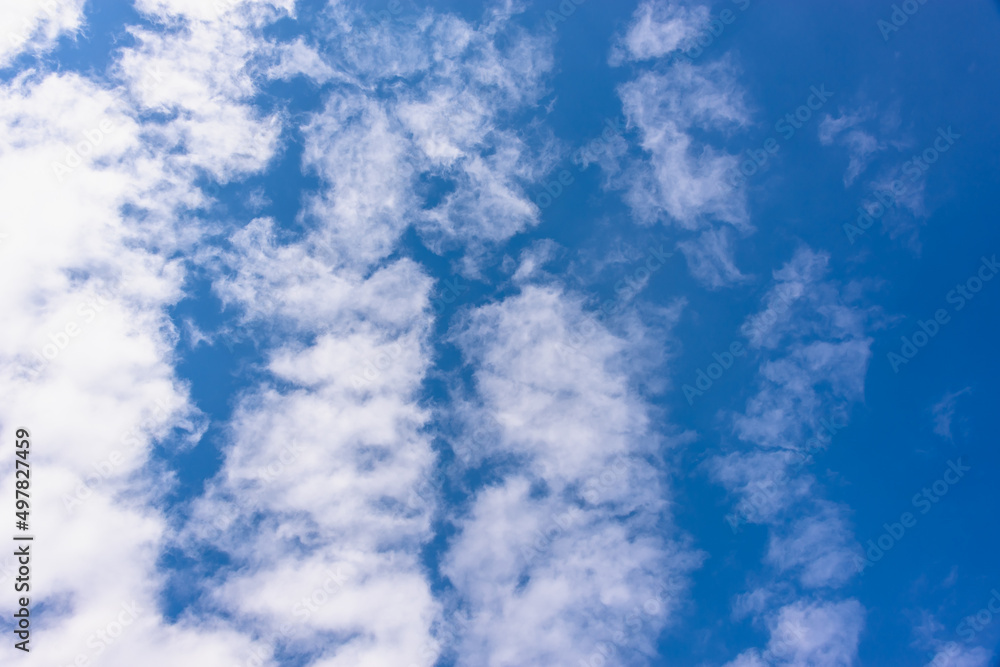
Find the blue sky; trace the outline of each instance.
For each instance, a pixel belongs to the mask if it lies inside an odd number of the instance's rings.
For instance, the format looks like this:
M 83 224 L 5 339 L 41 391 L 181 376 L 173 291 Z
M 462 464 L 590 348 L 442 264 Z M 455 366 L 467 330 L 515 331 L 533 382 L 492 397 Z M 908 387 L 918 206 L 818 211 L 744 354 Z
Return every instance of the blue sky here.
M 6 660 L 39 665 L 446 666 L 600 665 L 994 667 L 1000 642 L 996 474 L 998 202 L 1000 16 L 998 3 L 685 1 L 387 2 L 33 0 L 0 10 L 0 267 L 8 325 L 0 336 L 0 425 L 33 429 L 37 547 L 33 652 Z M 13 572 L 10 558 L 0 564 L 6 590 Z M 0 600 L 10 620 L 14 594 Z

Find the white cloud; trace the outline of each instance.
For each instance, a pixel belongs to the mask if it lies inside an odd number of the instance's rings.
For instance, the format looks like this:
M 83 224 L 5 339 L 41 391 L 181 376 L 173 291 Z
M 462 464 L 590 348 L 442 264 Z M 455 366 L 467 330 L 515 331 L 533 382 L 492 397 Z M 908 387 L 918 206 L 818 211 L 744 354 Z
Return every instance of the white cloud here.
M 0 67 L 8 67 L 18 55 L 28 51 L 41 54 L 53 48 L 60 37 L 68 33 L 76 33 L 84 24 L 83 10 L 86 0 L 24 0 L 5 3 L 3 9 L 4 28 L 0 30 Z
M 923 651 L 929 657 L 922 664 L 926 667 L 989 667 L 995 652 L 980 646 L 976 646 L 973 642 L 977 633 L 982 630 L 982 626 L 978 626 L 974 631 L 966 619 L 956 628 L 963 641 L 945 641 L 939 638 L 945 629 L 941 622 L 930 613 L 923 611 L 918 616 L 919 622 L 914 628 L 913 646 Z
M 810 451 L 824 446 L 834 430 L 843 427 L 849 415 L 848 405 L 863 399 L 865 375 L 871 355 L 872 340 L 865 332 L 875 316 L 874 311 L 853 305 L 854 287 L 843 288 L 824 280 L 827 270 L 827 257 L 802 247 L 783 268 L 775 272 L 775 285 L 764 297 L 764 310 L 746 319 L 743 330 L 750 338 L 752 346 L 775 351 L 781 343 L 784 354 L 765 358 L 761 365 L 759 391 L 748 400 L 746 410 L 734 418 L 735 430 L 741 439 L 767 449 L 777 448 L 796 451 Z
M 597 655 L 615 653 L 611 660 L 625 665 L 652 651 L 657 632 L 672 622 L 683 599 L 687 574 L 701 559 L 670 526 L 662 466 L 655 458 L 657 435 L 651 431 L 647 407 L 631 386 L 624 357 L 628 344 L 582 312 L 579 301 L 552 284 L 523 285 L 520 295 L 470 311 L 456 338 L 474 372 L 483 411 L 498 423 L 498 437 L 484 444 L 485 456 L 507 473 L 478 492 L 449 549 L 442 570 L 453 584 L 469 619 L 456 638 L 459 664 L 523 665 L 528 664 L 576 665 Z
M 748 122 L 747 110 L 731 64 L 725 60 L 699 66 L 683 63 L 674 64 L 664 73 L 645 72 L 619 89 L 629 126 L 639 132 L 639 144 L 649 157 L 648 163 L 637 163 L 628 180 L 639 179 L 628 190 L 627 199 L 640 221 L 648 223 L 661 220 L 666 216 L 684 228 L 693 229 L 713 219 L 746 228 L 748 224 L 744 192 L 730 183 L 730 176 L 737 165 L 737 157 L 698 142 L 689 132 L 693 128 L 731 130 Z
M 231 422 L 232 439 L 223 468 L 195 507 L 195 518 L 187 528 L 187 547 L 196 551 L 208 543 L 227 552 L 241 567 L 210 583 L 213 604 L 237 616 L 240 626 L 251 628 L 273 649 L 306 652 L 316 665 L 432 665 L 439 651 L 431 630 L 440 613 L 418 554 L 431 537 L 430 518 L 435 509 L 434 493 L 425 489 L 436 460 L 424 429 L 430 414 L 418 404 L 418 394 L 431 360 L 426 339 L 432 321 L 428 308 L 431 281 L 411 260 L 397 260 L 372 271 L 354 269 L 371 261 L 371 250 L 340 245 L 335 259 L 321 229 L 297 243 L 279 244 L 271 220 L 259 219 L 232 236 L 232 251 L 222 258 L 232 276 L 217 278 L 216 289 L 225 302 L 242 310 L 246 325 L 272 338 L 265 380 L 246 391 Z
M 762 385 L 758 393 L 749 400 L 744 414 L 735 418 L 735 427 L 741 438 L 767 448 L 806 449 L 808 434 L 819 428 L 821 419 L 842 421 L 848 416 L 843 404 L 862 399 L 864 379 L 871 356 L 871 339 L 852 339 L 835 343 L 819 341 L 796 344 L 786 357 L 764 363 L 761 369 Z
M 783 607 L 769 618 L 770 639 L 766 650 L 762 653 L 755 649 L 749 650 L 727 664 L 728 667 L 850 667 L 857 660 L 857 648 L 864 625 L 865 615 L 864 608 L 855 600 L 851 599 L 840 602 L 798 602 Z
M 249 102 L 256 91 L 256 86 L 247 69 L 247 62 L 267 48 L 246 24 L 234 20 L 225 22 L 188 21 L 175 31 L 167 32 L 136 28 L 129 29 L 138 42 L 137 48 L 126 50 L 113 68 L 126 84 L 140 109 L 159 111 L 170 116 L 170 122 L 147 128 L 146 144 L 178 146 L 181 151 L 170 159 L 176 169 L 189 178 L 204 172 L 221 183 L 260 170 L 276 151 L 281 120 L 276 116 L 262 117 Z
M 647 0 L 635 11 L 632 22 L 627 32 L 613 48 L 610 59 L 611 65 L 618 65 L 627 61 L 639 61 L 658 58 L 690 45 L 693 38 L 706 29 L 710 16 L 708 7 L 703 5 L 689 6 L 678 2 L 668 3 Z
M 338 73 L 324 61 L 315 48 L 305 43 L 303 38 L 299 37 L 291 44 L 276 44 L 274 55 L 276 62 L 267 71 L 268 78 L 275 79 L 291 79 L 299 75 L 303 75 L 321 84 L 337 77 Z
M 713 289 L 742 281 L 743 277 L 733 260 L 728 233 L 717 228 L 718 223 L 731 225 L 746 233 L 751 231 L 744 187 L 734 179 L 740 158 L 705 142 L 704 131 L 728 136 L 750 123 L 750 114 L 737 78 L 738 68 L 729 56 L 700 64 L 678 61 L 644 71 L 618 88 L 629 130 L 635 131 L 642 158 L 628 157 L 624 146 L 617 146 L 599 161 L 608 176 L 608 186 L 625 191 L 625 199 L 639 224 L 671 223 L 686 231 L 707 230 L 697 239 L 681 243 L 694 276 Z M 649 1 L 637 8 L 625 37 L 612 49 L 611 63 L 662 57 L 692 40 L 708 20 L 708 9 L 703 6 L 689 7 L 683 4 Z
M 812 336 L 819 336 L 834 341 L 845 341 L 862 337 L 867 319 L 873 316 L 873 311 L 851 306 L 856 297 L 857 286 L 851 284 L 840 287 L 824 280 L 829 272 L 829 255 L 803 247 L 797 250 L 791 260 L 773 273 L 775 284 L 764 297 L 764 310 L 747 318 L 741 329 L 750 337 L 751 345 L 771 351 L 783 343 Z
M 272 156 L 277 129 L 271 119 L 259 119 L 246 103 L 256 88 L 242 72 L 261 44 L 237 12 L 210 27 L 170 17 L 171 29 L 159 34 L 136 29 L 140 44 L 115 53 L 111 82 L 102 84 L 78 75 L 29 70 L 0 86 L 0 186 L 7 213 L 0 303 L 21 316 L 0 335 L 0 373 L 4 389 L 0 423 L 28 425 L 34 436 L 34 463 L 46 471 L 32 486 L 32 528 L 39 536 L 58 535 L 70 547 L 54 551 L 39 544 L 34 562 L 32 602 L 49 607 L 41 622 L 45 640 L 30 647 L 37 664 L 194 665 L 242 664 L 257 641 L 195 606 L 176 619 L 165 619 L 162 601 L 169 575 L 156 567 L 175 530 L 159 508 L 175 483 L 171 473 L 152 456 L 153 446 L 185 447 L 200 437 L 207 425 L 172 368 L 178 335 L 167 311 L 182 298 L 187 268 L 182 260 L 206 232 L 189 211 L 206 201 L 192 181 L 206 171 L 223 179 L 260 170 Z M 152 120 L 146 112 L 154 108 L 164 112 Z M 171 434 L 175 428 L 189 432 L 186 438 Z M 75 12 L 80 2 L 61 5 Z
M 1 343 L 4 405 L 0 419 L 9 429 L 15 422 L 34 429 L 36 465 L 47 471 L 33 484 L 33 529 L 40 535 L 58 535 L 73 547 L 58 552 L 38 547 L 33 582 L 39 592 L 33 602 L 53 605 L 44 628 L 47 641 L 31 647 L 38 664 L 70 664 L 81 655 L 94 660 L 97 650 L 87 637 L 115 622 L 123 604 L 136 604 L 138 616 L 103 654 L 108 664 L 169 665 L 181 661 L 233 662 L 253 641 L 225 628 L 186 617 L 171 625 L 164 622 L 159 605 L 163 577 L 154 568 L 169 531 L 164 517 L 147 505 L 170 486 L 170 478 L 147 464 L 154 439 L 166 439 L 171 429 L 198 418 L 170 364 L 175 335 L 165 309 L 180 298 L 184 270 L 170 257 L 176 245 L 157 249 L 139 241 L 146 225 L 162 224 L 149 238 L 167 237 L 174 224 L 122 215 L 122 207 L 157 193 L 159 210 L 172 210 L 193 194 L 190 185 L 175 180 L 163 158 L 138 138 L 142 131 L 119 96 L 75 75 L 26 76 L 0 88 L 3 134 L 10 142 L 0 156 L 3 196 L 9 207 L 10 246 L 2 269 L 4 306 L 22 314 L 16 327 L 6 328 Z M 89 154 L 67 161 L 73 167 L 61 180 L 52 171 L 52 162 L 65 160 L 67 149 Z M 139 161 L 152 166 L 135 172 L 130 167 Z M 41 362 L 34 350 L 53 359 Z M 106 119 L 112 130 L 99 129 Z
M 772 534 L 768 548 L 767 560 L 783 571 L 794 571 L 805 588 L 835 587 L 846 583 L 857 571 L 854 559 L 856 552 L 853 534 L 845 518 L 844 508 L 821 500 L 812 513 L 795 520 L 788 526 Z
M 747 318 L 742 330 L 762 355 L 757 392 L 748 399 L 745 411 L 733 417 L 734 434 L 751 448 L 717 457 L 709 464 L 712 475 L 735 496 L 737 516 L 742 520 L 767 524 L 770 533 L 764 562 L 773 568 L 774 586 L 783 583 L 782 577 L 792 577 L 805 589 L 839 588 L 857 573 L 854 559 L 857 546 L 849 524 L 847 508 L 822 499 L 822 490 L 808 469 L 812 454 L 831 445 L 839 431 L 847 427 L 851 405 L 864 399 L 864 384 L 873 340 L 866 334 L 876 313 L 856 304 L 860 292 L 856 285 L 841 286 L 827 279 L 828 256 L 803 247 L 780 269 L 774 272 L 775 283 L 762 299 L 763 310 Z M 768 595 L 754 600 L 738 596 L 733 611 L 770 619 L 772 637 L 766 653 L 750 650 L 730 665 L 852 665 L 864 613 L 856 601 L 833 604 L 796 601 L 773 613 L 767 608 L 785 600 Z
M 860 635 L 864 625 L 865 610 L 855 599 L 835 603 L 810 603 L 799 602 L 782 608 L 771 623 L 771 636 L 767 651 L 780 665 L 808 665 L 812 667 L 847 667 L 855 662 Z
M 423 556 L 441 512 L 430 409 L 422 398 L 435 353 L 430 344 L 432 280 L 416 262 L 396 256 L 404 230 L 414 226 L 433 250 L 463 249 L 463 271 L 476 272 L 486 252 L 539 221 L 526 189 L 550 168 L 558 151 L 545 135 L 515 132 L 509 119 L 539 102 L 552 61 L 549 42 L 506 25 L 516 3 L 508 3 L 479 24 L 432 13 L 358 30 L 359 17 L 336 2 L 316 39 L 270 44 L 260 34 L 265 23 L 293 12 L 293 3 L 141 0 L 136 7 L 160 29 L 133 27 L 136 45 L 116 53 L 110 83 L 32 71 L 0 85 L 0 186 L 8 213 L 0 269 L 0 308 L 25 314 L 0 332 L 0 423 L 33 426 L 44 476 L 36 490 L 37 531 L 74 544 L 70 552 L 38 551 L 38 581 L 49 609 L 36 659 L 47 664 L 70 664 L 89 654 L 88 637 L 134 606 L 136 618 L 102 655 L 105 664 L 210 665 L 278 664 L 291 652 L 320 667 L 433 665 L 443 651 L 454 650 L 461 665 L 576 665 L 599 654 L 629 665 L 651 658 L 660 632 L 682 617 L 690 573 L 704 558 L 672 524 L 670 474 L 660 452 L 686 436 L 658 433 L 660 413 L 638 389 L 664 360 L 662 340 L 680 305 L 652 313 L 633 310 L 601 323 L 541 269 L 556 251 L 544 242 L 527 251 L 511 282 L 519 294 L 464 312 L 453 337 L 473 371 L 477 399 L 455 420 L 496 425 L 471 462 L 495 464 L 498 476 L 471 494 L 439 572 L 455 586 L 454 598 L 436 600 Z M 771 526 L 766 562 L 808 589 L 841 586 L 851 539 L 843 508 L 815 499 L 817 481 L 799 472 L 763 500 L 750 499 L 760 485 L 788 472 L 822 417 L 845 418 L 847 404 L 861 400 L 870 348 L 865 315 L 825 279 L 825 257 L 803 250 L 774 277 L 794 303 L 784 311 L 775 291 L 757 316 L 754 346 L 764 356 L 757 393 L 734 422 L 738 437 L 758 448 L 718 458 L 712 470 L 752 519 Z M 724 182 L 735 157 L 694 140 L 696 127 L 731 133 L 749 118 L 730 61 L 643 73 L 620 89 L 624 107 L 647 159 L 627 166 L 628 200 L 641 222 L 670 221 L 696 235 L 679 243 L 696 278 L 714 288 L 744 280 L 733 256 L 731 227 L 750 231 L 743 193 Z M 240 310 L 243 330 L 258 339 L 264 362 L 236 401 L 221 468 L 181 529 L 159 509 L 176 480 L 152 455 L 153 445 L 184 446 L 203 435 L 207 423 L 173 369 L 179 337 L 168 311 L 185 296 L 191 250 L 211 234 L 226 241 L 197 255 L 224 304 Z M 200 219 L 205 196 L 192 184 L 202 176 L 228 183 L 270 165 L 290 118 L 254 108 L 260 77 L 289 78 L 300 74 L 329 87 L 304 129 L 305 161 L 322 183 L 298 219 L 306 230 L 293 238 L 267 217 L 236 222 Z M 853 661 L 864 612 L 856 602 L 787 602 L 763 587 L 741 601 L 741 611 L 768 620 L 772 635 L 767 652 L 749 651 L 732 664 L 841 665 Z M 675 50 L 708 11 L 645 3 L 621 44 L 632 61 L 656 58 Z M 165 549 L 175 545 L 197 561 L 210 545 L 230 559 L 188 591 L 195 600 L 178 619 L 166 618 L 161 603 L 170 575 L 155 568 Z M 39 50 L 80 24 L 79 8 L 57 19 L 27 3 L 37 20 L 29 43 Z M 188 322 L 194 344 L 214 338 Z M 795 503 L 811 512 L 785 524 Z
M 930 667 L 989 667 L 994 654 L 989 650 L 983 647 L 962 646 L 954 642 L 938 642 L 939 647 L 926 665 Z
M 324 108 L 305 129 L 307 141 L 304 158 L 307 165 L 316 169 L 329 187 L 312 203 L 310 214 L 321 221 L 336 220 L 338 224 L 318 227 L 325 243 L 329 244 L 337 262 L 355 261 L 366 265 L 389 254 L 404 229 L 413 222 L 412 213 L 419 205 L 410 186 L 415 176 L 414 156 L 407 140 L 379 102 L 358 94 L 344 96 L 333 93 Z
M 733 259 L 732 238 L 732 231 L 727 228 L 706 229 L 697 239 L 678 243 L 678 247 L 685 254 L 691 273 L 704 284 L 712 288 L 717 288 L 745 281 L 748 279 L 736 266 Z
M 249 326 L 266 326 L 276 338 L 267 363 L 270 378 L 246 393 L 232 422 L 233 438 L 223 468 L 206 498 L 197 503 L 196 519 L 189 528 L 192 549 L 206 540 L 226 550 L 243 568 L 222 578 L 213 600 L 277 645 L 310 653 L 318 665 L 431 665 L 437 654 L 429 631 L 439 613 L 418 555 L 429 538 L 434 499 L 418 492 L 435 463 L 428 436 L 422 430 L 430 415 L 417 404 L 417 395 L 431 359 L 425 344 L 431 320 L 427 308 L 431 282 L 410 260 L 395 261 L 365 278 L 346 267 L 325 263 L 310 240 L 277 247 L 268 220 L 257 220 L 233 240 L 237 253 L 230 257 L 236 277 L 217 284 L 226 301 L 244 309 Z M 315 609 L 294 606 L 315 594 L 327 600 Z M 344 579 L 322 594 L 324 579 L 342 570 Z M 291 615 L 300 616 L 292 631 L 280 632 Z M 274 595 L 258 595 L 271 586 Z
M 325 240 L 336 250 L 340 245 L 366 247 L 369 252 L 351 256 L 367 262 L 386 253 L 404 228 L 414 225 L 432 251 L 463 249 L 462 271 L 476 274 L 483 255 L 496 244 L 538 223 L 539 211 L 524 189 L 552 168 L 556 156 L 550 139 L 506 128 L 506 114 L 527 108 L 538 100 L 552 62 L 550 42 L 505 24 L 509 17 L 494 14 L 486 24 L 474 25 L 453 16 L 426 12 L 415 21 L 404 18 L 359 26 L 360 17 L 341 6 L 333 11 L 334 20 L 317 36 L 329 62 L 340 62 L 347 85 L 333 93 L 307 129 L 306 166 L 317 170 L 329 188 L 310 203 L 309 217 L 319 220 L 335 216 L 342 224 L 323 227 L 331 236 Z M 407 79 L 407 86 L 397 85 L 401 76 Z
M 757 616 L 761 614 L 774 605 L 774 600 L 777 594 L 776 591 L 766 587 L 761 587 L 749 591 L 745 593 L 734 596 L 732 607 L 732 619 L 739 621 L 748 617 Z
M 236 624 L 262 638 L 268 657 L 273 649 L 305 652 L 316 665 L 432 665 L 443 642 L 434 635 L 442 614 L 419 554 L 431 538 L 431 517 L 438 510 L 433 476 L 437 463 L 426 428 L 431 415 L 418 400 L 432 357 L 426 340 L 432 324 L 428 306 L 432 280 L 409 259 L 390 259 L 405 228 L 416 225 L 435 248 L 459 240 L 471 247 L 506 238 L 537 220 L 537 211 L 522 192 L 522 183 L 540 173 L 523 140 L 499 125 L 502 114 L 537 96 L 539 74 L 545 71 L 546 44 L 525 35 L 516 36 L 501 53 L 491 40 L 500 25 L 473 26 L 457 18 L 425 12 L 415 25 L 401 20 L 356 28 L 361 18 L 343 7 L 333 7 L 328 31 L 317 34 L 319 61 L 295 46 L 280 53 L 275 75 L 286 76 L 297 69 L 317 72 L 317 82 L 336 61 L 331 78 L 341 81 L 304 128 L 304 166 L 319 174 L 321 185 L 301 217 L 308 231 L 297 241 L 283 241 L 272 219 L 259 218 L 232 234 L 227 250 L 202 257 L 215 276 L 214 288 L 225 304 L 241 310 L 245 326 L 269 338 L 265 379 L 245 392 L 230 426 L 232 435 L 224 466 L 194 510 L 184 543 L 194 554 L 208 542 L 225 551 L 240 568 L 218 575 L 208 604 L 233 615 Z M 452 189 L 429 209 L 417 192 L 421 179 L 448 179 Z M 330 600 L 314 609 L 293 606 L 314 594 Z M 344 579 L 326 591 L 321 583 L 342 568 Z M 294 628 L 282 633 L 282 623 L 301 612 Z M 413 85 L 400 87 L 391 82 L 413 75 Z M 255 597 L 261 588 L 276 594 Z
M 860 124 L 871 118 L 871 111 L 862 109 L 852 113 L 846 113 L 836 118 L 828 114 L 824 117 L 819 126 L 818 132 L 821 143 L 828 146 L 838 142 L 847 147 L 849 155 L 849 163 L 844 176 L 845 187 L 850 187 L 866 169 L 876 154 L 885 149 L 886 145 L 878 140 L 874 135 L 859 128 Z
M 735 509 L 737 516 L 751 523 L 777 523 L 784 518 L 784 513 L 797 502 L 811 496 L 814 481 L 809 475 L 795 474 L 792 468 L 803 460 L 789 451 L 772 451 L 731 452 L 711 460 L 710 467 L 713 477 L 733 493 L 738 499 Z
M 971 388 L 967 387 L 957 392 L 947 393 L 932 408 L 934 420 L 934 433 L 949 441 L 953 440 L 952 424 L 956 411 L 958 398 L 964 395 L 971 393 Z
M 901 238 L 911 251 L 919 255 L 922 248 L 919 236 L 919 231 L 926 218 L 930 215 L 925 200 L 928 172 L 921 172 L 916 176 L 911 169 L 904 169 L 902 164 L 888 169 L 870 184 L 870 192 L 862 206 L 870 213 L 876 214 L 881 210 L 885 211 L 881 219 L 884 227 L 891 239 Z M 890 203 L 886 211 L 883 202 Z
M 248 23 L 258 26 L 270 21 L 280 14 L 292 14 L 294 9 L 294 0 L 214 0 L 210 2 L 203 2 L 199 0 L 137 0 L 136 6 L 139 11 L 156 17 L 165 22 L 172 22 L 176 20 L 185 20 L 191 25 L 204 23 L 211 24 Z

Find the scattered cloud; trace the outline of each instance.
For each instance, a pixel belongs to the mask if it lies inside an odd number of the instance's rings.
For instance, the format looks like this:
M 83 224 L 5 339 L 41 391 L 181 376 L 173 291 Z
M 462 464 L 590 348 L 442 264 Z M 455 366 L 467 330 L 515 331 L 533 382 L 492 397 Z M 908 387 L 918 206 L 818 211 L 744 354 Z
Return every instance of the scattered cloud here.
M 952 423 L 956 413 L 958 398 L 971 393 L 971 387 L 967 387 L 957 392 L 947 393 L 932 407 L 932 411 L 934 419 L 934 433 L 949 441 L 953 441 Z
M 844 176 L 844 186 L 849 188 L 867 168 L 876 154 L 887 147 L 872 134 L 860 128 L 859 125 L 870 119 L 872 113 L 864 108 L 856 111 L 843 114 L 835 118 L 827 113 L 819 125 L 819 138 L 822 144 L 828 146 L 838 143 L 846 147 L 849 155 L 849 163 Z
M 658 58 L 690 45 L 692 41 L 709 22 L 709 8 L 704 5 L 690 6 L 684 3 L 668 3 L 647 0 L 639 6 L 626 33 L 612 49 L 609 60 L 614 67 L 628 61 L 641 61 Z
M 863 607 L 854 599 L 841 602 L 799 602 L 783 607 L 769 619 L 770 640 L 767 649 L 762 653 L 752 649 L 733 661 L 726 667 L 761 667 L 773 665 L 785 667 L 804 665 L 819 667 L 848 667 L 856 663 L 859 640 L 864 627 L 865 613 Z
M 647 225 L 657 223 L 672 224 L 688 232 L 703 230 L 699 238 L 678 245 L 685 253 L 694 276 L 713 289 L 738 283 L 745 278 L 733 262 L 729 231 L 717 225 L 731 225 L 744 234 L 751 232 L 744 188 L 732 181 L 740 159 L 723 149 L 714 147 L 703 138 L 706 132 L 730 135 L 748 125 L 751 118 L 743 89 L 738 82 L 739 69 L 733 58 L 726 56 L 700 64 L 678 61 L 641 72 L 618 88 L 624 113 L 642 157 L 631 157 L 619 150 L 601 162 L 611 188 L 623 190 L 626 201 L 638 223 Z M 646 1 L 636 11 L 626 35 L 612 50 L 612 64 L 663 57 L 698 36 L 708 18 L 707 7 Z
M 4 7 L 4 28 L 0 37 L 0 68 L 10 66 L 19 55 L 26 52 L 38 54 L 51 50 L 62 36 L 76 33 L 84 27 L 83 11 L 86 0 L 26 0 L 18 3 L 7 3 Z

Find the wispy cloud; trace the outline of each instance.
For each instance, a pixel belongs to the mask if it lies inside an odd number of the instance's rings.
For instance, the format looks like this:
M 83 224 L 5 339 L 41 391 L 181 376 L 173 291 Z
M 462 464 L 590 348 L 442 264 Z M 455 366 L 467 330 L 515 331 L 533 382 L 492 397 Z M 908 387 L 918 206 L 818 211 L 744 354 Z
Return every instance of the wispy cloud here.
M 627 61 L 640 61 L 659 58 L 683 48 L 691 46 L 693 39 L 699 35 L 709 19 L 709 8 L 705 5 L 689 5 L 681 2 L 667 3 L 648 0 L 641 4 L 635 13 L 626 33 L 613 46 L 609 60 L 612 65 L 619 65 Z
M 828 114 L 821 121 L 818 132 L 821 143 L 828 146 L 838 143 L 847 147 L 849 156 L 849 162 L 844 175 L 844 187 L 850 187 L 866 169 L 876 154 L 888 147 L 872 134 L 858 126 L 871 118 L 871 112 L 867 109 L 861 109 L 853 112 L 844 113 L 836 118 Z
M 750 116 L 738 78 L 738 67 L 730 56 L 698 64 L 679 61 L 639 72 L 635 78 L 618 87 L 623 111 L 643 157 L 608 158 L 602 161 L 610 187 L 625 191 L 625 199 L 639 224 L 666 223 L 690 231 L 706 230 L 699 237 L 678 246 L 685 252 L 694 275 L 713 289 L 739 282 L 744 278 L 732 259 L 729 231 L 717 229 L 719 223 L 731 225 L 746 234 L 751 231 L 743 186 L 733 184 L 730 175 L 738 168 L 739 158 L 700 139 L 700 131 L 709 130 L 730 134 L 749 124 Z M 707 7 L 646 1 L 637 9 L 627 32 L 612 51 L 612 64 L 660 58 L 698 37 L 707 18 Z
M 845 506 L 823 499 L 823 490 L 807 468 L 812 454 L 833 444 L 832 436 L 847 424 L 851 405 L 864 399 L 864 379 L 871 356 L 872 338 L 866 334 L 875 313 L 846 297 L 857 292 L 828 280 L 828 256 L 803 247 L 780 269 L 774 272 L 774 285 L 762 299 L 763 310 L 747 318 L 745 329 L 752 331 L 751 346 L 766 354 L 761 363 L 757 392 L 748 399 L 744 413 L 733 415 L 733 433 L 752 448 L 715 457 L 710 464 L 711 474 L 735 495 L 740 518 L 769 526 L 769 538 L 764 563 L 773 569 L 765 575 L 779 585 L 790 576 L 804 589 L 832 591 L 842 587 L 857 573 L 853 562 L 858 549 Z M 865 612 L 856 600 L 817 603 L 804 598 L 790 604 L 778 596 L 759 596 L 737 598 L 736 607 L 758 619 L 768 619 L 772 637 L 764 654 L 752 648 L 730 665 L 803 664 L 852 665 Z M 785 606 L 774 612 L 773 605 L 785 602 Z
M 934 420 L 934 433 L 949 441 L 953 440 L 952 423 L 956 413 L 958 400 L 962 396 L 967 395 L 971 393 L 971 387 L 967 387 L 957 392 L 947 393 L 932 407 L 932 411 Z
M 855 664 L 859 640 L 864 625 L 865 613 L 863 608 L 855 599 L 837 603 L 821 602 L 799 602 L 782 608 L 768 619 L 770 638 L 766 651 L 749 650 L 726 667 L 762 667 L 774 665 L 789 667 L 796 665 L 814 665 L 818 667 L 846 667 Z

